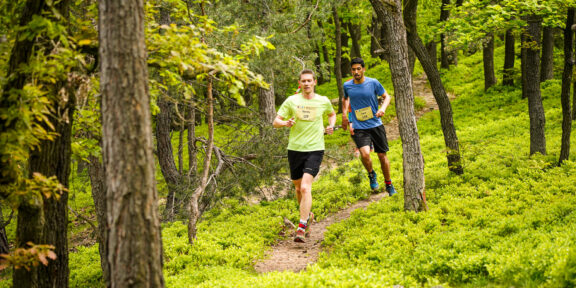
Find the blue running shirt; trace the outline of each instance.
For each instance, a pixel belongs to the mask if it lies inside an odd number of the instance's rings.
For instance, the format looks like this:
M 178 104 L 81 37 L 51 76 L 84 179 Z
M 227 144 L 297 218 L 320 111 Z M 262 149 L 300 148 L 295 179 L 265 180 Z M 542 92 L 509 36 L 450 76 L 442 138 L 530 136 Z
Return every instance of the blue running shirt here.
M 375 116 L 378 109 L 378 96 L 383 95 L 386 91 L 379 81 L 373 78 L 365 77 L 364 82 L 356 85 L 352 79 L 343 84 L 345 98 L 350 100 L 350 106 L 352 110 L 349 119 L 352 124 L 354 129 L 368 129 L 380 126 L 382 122 L 380 118 Z M 359 117 L 367 117 L 367 119 L 357 119 L 357 115 L 362 115 Z M 369 118 L 370 115 L 374 117 Z M 370 114 L 370 109 L 372 113 Z

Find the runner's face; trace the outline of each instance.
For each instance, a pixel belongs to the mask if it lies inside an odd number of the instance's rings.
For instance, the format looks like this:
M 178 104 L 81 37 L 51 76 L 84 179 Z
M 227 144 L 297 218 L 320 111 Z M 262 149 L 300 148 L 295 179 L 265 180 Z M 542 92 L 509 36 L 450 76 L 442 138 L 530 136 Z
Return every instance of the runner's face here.
M 365 68 L 363 68 L 361 64 L 353 64 L 351 67 L 351 72 L 355 80 L 358 81 L 362 80 L 364 76 Z
M 314 93 L 314 88 L 316 84 L 316 80 L 314 78 L 312 74 L 301 74 L 299 82 L 300 86 L 304 93 L 309 94 Z

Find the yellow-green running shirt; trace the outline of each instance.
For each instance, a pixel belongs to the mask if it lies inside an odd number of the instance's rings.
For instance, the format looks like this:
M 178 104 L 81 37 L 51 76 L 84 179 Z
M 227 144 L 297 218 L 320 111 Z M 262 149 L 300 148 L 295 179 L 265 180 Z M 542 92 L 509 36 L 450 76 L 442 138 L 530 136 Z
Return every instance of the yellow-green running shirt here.
M 324 138 L 324 134 L 323 115 L 332 113 L 334 110 L 330 101 L 327 97 L 316 94 L 314 98 L 310 99 L 306 99 L 302 94 L 297 94 L 291 96 L 285 100 L 278 111 L 278 115 L 283 117 L 285 121 L 294 117 L 295 123 L 291 128 L 289 138 L 288 150 L 304 152 L 323 150 L 325 149 Z

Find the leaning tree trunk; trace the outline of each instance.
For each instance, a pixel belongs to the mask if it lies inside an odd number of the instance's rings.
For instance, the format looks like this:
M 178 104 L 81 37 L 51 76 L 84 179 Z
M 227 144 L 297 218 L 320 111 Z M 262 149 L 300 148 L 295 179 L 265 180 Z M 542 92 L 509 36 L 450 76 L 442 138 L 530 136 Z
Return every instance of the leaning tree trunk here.
M 350 74 L 351 58 L 349 46 L 349 33 L 347 30 L 347 24 L 341 17 L 339 22 L 341 40 L 340 41 L 341 49 L 341 53 L 346 57 L 341 57 L 340 62 L 340 66 L 341 78 L 345 78 L 352 74 Z
M 341 64 L 342 56 L 341 29 L 340 24 L 338 13 L 336 5 L 332 7 L 333 16 L 335 25 L 335 37 L 336 47 L 334 63 L 335 74 L 337 82 L 339 100 L 338 103 L 338 113 L 343 113 L 342 108 L 342 102 L 344 95 L 342 76 L 342 70 L 341 72 L 342 66 Z
M 107 222 L 106 195 L 105 172 L 100 158 L 92 155 L 89 158 L 88 172 L 91 186 L 91 192 L 94 202 L 96 217 L 98 224 L 97 238 L 99 246 L 100 262 L 103 273 L 103 281 L 105 287 L 110 287 L 110 272 L 107 254 L 108 256 L 107 241 L 108 237 Z
M 403 151 L 404 189 L 405 194 L 404 203 L 405 210 L 418 211 L 428 210 L 425 198 L 424 164 L 421 150 L 414 109 L 414 98 L 411 83 L 407 59 L 408 55 L 408 48 L 406 38 L 406 31 L 404 27 L 401 10 L 402 6 L 400 0 L 389 1 L 377 0 L 369 0 L 377 14 L 384 20 L 384 24 L 389 32 L 386 43 L 396 43 L 389 48 L 389 62 L 395 93 L 395 100 Z
M 503 85 L 510 86 L 514 86 L 514 75 L 515 53 L 515 38 L 512 29 L 507 29 L 505 36 L 505 55 L 503 73 Z
M 150 98 L 148 92 L 148 77 L 144 28 L 144 0 L 101 0 L 99 4 L 99 35 L 101 67 L 101 75 L 100 86 L 102 97 L 103 161 L 106 173 L 108 229 L 108 245 L 111 287 L 164 287 L 164 282 L 162 271 L 162 247 L 155 181 L 155 173 L 150 108 Z
M 494 70 L 494 40 L 493 33 L 491 32 L 486 35 L 485 41 L 483 44 L 483 59 L 485 90 L 487 90 L 491 87 L 495 85 L 497 81 Z
M 546 154 L 545 125 L 545 116 L 542 102 L 540 86 L 540 58 L 539 54 L 540 46 L 540 35 L 542 18 L 536 15 L 532 15 L 527 17 L 528 25 L 526 28 L 526 43 L 523 43 L 523 47 L 527 47 L 525 56 L 526 62 L 524 68 L 525 80 L 523 89 L 528 99 L 530 123 L 530 155 L 537 153 Z
M 206 190 L 210 173 L 210 165 L 214 144 L 213 98 L 213 80 L 212 75 L 209 75 L 208 79 L 206 103 L 207 111 L 208 135 L 208 142 L 206 146 L 203 168 L 203 173 L 199 185 L 194 191 L 188 204 L 189 215 L 188 224 L 188 239 L 190 244 L 193 244 L 196 238 L 197 228 L 197 223 L 201 216 L 200 202 Z
M 172 116 L 172 107 L 173 105 L 166 100 L 164 95 L 160 95 L 157 102 L 160 110 L 156 118 L 156 132 L 157 156 L 160 168 L 168 188 L 168 193 L 166 201 L 165 217 L 169 221 L 173 221 L 178 211 L 179 188 L 181 179 L 181 175 L 176 166 L 173 151 L 171 134 Z
M 550 79 L 554 79 L 554 63 L 553 59 L 554 45 L 554 28 L 550 27 L 544 27 L 543 30 L 542 47 L 541 70 L 540 81 L 543 82 Z
M 426 50 L 431 62 L 433 65 L 434 69 L 438 70 L 437 59 L 437 43 L 433 40 L 432 40 L 427 44 L 426 45 Z
M 575 8 L 569 8 L 567 14 L 566 26 L 564 30 L 564 68 L 562 82 L 561 102 L 563 118 L 562 125 L 562 135 L 561 150 L 559 160 L 560 164 L 569 159 L 570 151 L 571 125 L 572 127 L 570 100 L 570 92 L 572 77 L 574 63 L 573 46 L 574 33 L 571 28 L 574 23 L 574 16 Z
M 404 4 L 404 17 L 406 28 L 408 43 L 418 58 L 427 76 L 431 86 L 434 97 L 439 107 L 441 119 L 441 125 L 447 150 L 448 169 L 458 175 L 463 174 L 463 168 L 459 148 L 459 144 L 453 121 L 453 114 L 450 101 L 442 82 L 439 72 L 435 64 L 429 56 L 417 32 L 416 18 L 417 12 L 418 0 L 406 0 Z

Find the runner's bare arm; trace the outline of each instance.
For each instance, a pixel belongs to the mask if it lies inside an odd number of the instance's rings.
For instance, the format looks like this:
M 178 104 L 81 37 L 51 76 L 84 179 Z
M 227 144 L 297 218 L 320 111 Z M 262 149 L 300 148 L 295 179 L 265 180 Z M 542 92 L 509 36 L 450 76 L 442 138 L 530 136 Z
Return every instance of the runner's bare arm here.
M 380 96 L 384 99 L 384 100 L 382 105 L 376 114 L 377 117 L 381 117 L 385 115 L 385 112 L 391 100 L 391 96 L 386 92 Z
M 335 124 L 336 124 L 336 114 L 337 113 L 333 112 L 329 114 L 328 115 L 328 120 L 329 124 L 326 128 L 325 130 L 326 134 L 330 134 L 329 135 L 333 133 Z
M 289 120 L 286 121 L 285 122 L 283 117 L 279 115 L 276 115 L 278 116 L 274 119 L 273 126 L 274 128 L 287 127 L 292 127 L 294 123 L 294 118 L 289 119 Z
M 347 130 L 349 123 L 348 115 L 349 99 L 345 98 L 343 98 L 342 101 L 342 129 Z

